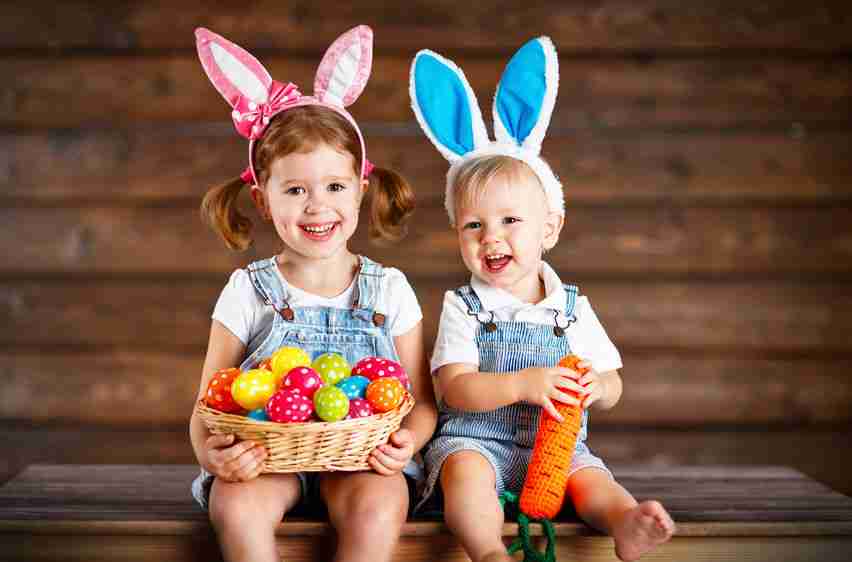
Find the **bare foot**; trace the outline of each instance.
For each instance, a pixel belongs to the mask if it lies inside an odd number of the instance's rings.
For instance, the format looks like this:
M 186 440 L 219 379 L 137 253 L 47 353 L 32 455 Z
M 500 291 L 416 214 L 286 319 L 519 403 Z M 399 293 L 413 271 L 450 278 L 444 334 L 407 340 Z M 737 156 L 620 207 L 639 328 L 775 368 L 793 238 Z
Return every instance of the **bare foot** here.
M 675 525 L 671 517 L 658 501 L 646 501 L 625 513 L 622 519 L 613 529 L 613 537 L 618 558 L 626 562 L 631 562 L 639 559 L 642 555 L 670 539 L 675 530 Z

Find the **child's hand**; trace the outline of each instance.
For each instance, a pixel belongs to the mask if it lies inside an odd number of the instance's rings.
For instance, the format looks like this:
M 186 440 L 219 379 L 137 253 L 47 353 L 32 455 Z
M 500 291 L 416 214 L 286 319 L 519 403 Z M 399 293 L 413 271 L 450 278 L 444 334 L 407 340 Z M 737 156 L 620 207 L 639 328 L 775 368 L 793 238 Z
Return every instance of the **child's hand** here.
M 390 435 L 389 443 L 378 446 L 374 449 L 368 461 L 371 467 L 378 473 L 384 475 L 391 475 L 400 472 L 412 457 L 414 453 L 414 435 L 409 429 L 400 429 Z
M 553 400 L 567 404 L 576 406 L 580 405 L 580 398 L 586 391 L 579 382 L 581 375 L 572 369 L 561 367 L 533 367 L 522 370 L 519 374 L 521 378 L 520 400 L 542 406 L 551 416 L 559 421 L 565 421 L 553 404 Z M 573 391 L 576 395 L 564 392 L 563 390 Z
M 577 364 L 577 368 L 588 369 L 587 373 L 579 378 L 578 383 L 584 387 L 585 395 L 582 397 L 581 408 L 586 409 L 604 396 L 605 386 L 602 380 L 601 374 L 594 370 L 590 362 L 586 361 L 581 361 Z
M 205 445 L 208 463 L 207 470 L 222 480 L 229 482 L 240 482 L 252 480 L 258 476 L 262 469 L 263 461 L 267 458 L 267 453 L 263 445 L 248 441 L 242 441 L 233 446 L 234 434 L 226 435 L 212 435 L 206 440 Z

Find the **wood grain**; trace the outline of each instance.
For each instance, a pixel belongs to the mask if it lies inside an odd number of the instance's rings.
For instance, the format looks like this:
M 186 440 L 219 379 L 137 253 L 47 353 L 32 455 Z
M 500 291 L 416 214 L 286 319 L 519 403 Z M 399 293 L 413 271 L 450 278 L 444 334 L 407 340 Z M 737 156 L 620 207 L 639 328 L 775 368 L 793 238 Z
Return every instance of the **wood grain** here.
M 817 205 L 771 206 L 692 206 L 670 201 L 663 204 L 641 204 L 620 206 L 578 205 L 569 208 L 559 243 L 546 257 L 561 272 L 573 275 L 625 275 L 638 276 L 702 274 L 707 275 L 787 275 L 794 278 L 810 274 L 849 274 L 852 269 L 852 232 L 841 226 L 852 224 L 852 207 Z M 256 246 L 244 255 L 227 251 L 216 235 L 202 224 L 197 207 L 157 206 L 114 207 L 101 205 L 80 207 L 50 206 L 0 207 L 0 274 L 211 274 L 232 270 L 252 260 L 277 253 L 281 241 L 268 223 L 259 223 L 255 210 L 244 205 L 244 212 L 255 219 Z M 379 247 L 369 244 L 364 224 L 352 239 L 352 249 L 414 277 L 439 277 L 446 280 L 466 278 L 466 270 L 458 254 L 457 238 L 440 203 L 419 208 L 411 222 L 408 236 L 399 243 Z
M 852 63 L 846 58 L 807 59 L 781 58 L 588 59 L 563 57 L 559 64 L 562 81 L 550 131 L 559 133 L 569 129 L 611 127 L 705 127 L 788 126 L 792 123 L 847 125 L 852 115 Z M 0 125 L 7 127 L 76 127 L 94 124 L 104 126 L 205 121 L 221 123 L 229 121 L 228 106 L 208 81 L 194 53 L 183 55 L 158 55 L 142 57 L 80 55 L 57 59 L 23 56 L 0 59 L 0 73 L 16 79 L 0 86 Z M 358 121 L 413 122 L 407 87 L 411 57 L 376 54 L 371 82 L 352 109 Z M 463 68 L 487 116 L 502 66 L 489 59 L 460 57 L 455 61 Z M 275 79 L 294 82 L 308 91 L 318 62 L 314 57 L 267 56 L 263 61 Z
M 779 131 L 753 132 L 698 130 L 671 132 L 648 129 L 639 131 L 583 130 L 546 138 L 544 154 L 564 183 L 569 208 L 588 203 L 615 205 L 628 202 L 658 202 L 743 204 L 748 203 L 794 204 L 848 199 L 852 194 L 852 133 L 845 131 L 814 131 L 786 127 Z M 206 189 L 234 175 L 245 165 L 245 145 L 225 122 L 219 126 L 138 127 L 119 131 L 92 129 L 36 131 L 0 134 L 0 198 L 12 204 L 20 200 L 70 206 L 81 201 L 111 201 L 142 205 L 178 200 L 199 202 Z M 369 156 L 376 164 L 397 170 L 410 180 L 421 206 L 442 204 L 447 163 L 413 124 L 390 129 L 380 123 L 364 124 Z
M 391 49 L 474 49 L 507 54 L 535 34 L 549 34 L 562 51 L 618 52 L 623 50 L 780 49 L 826 52 L 852 47 L 848 31 L 850 12 L 848 3 L 836 0 L 811 5 L 774 0 L 757 5 L 727 0 L 687 7 L 674 1 L 656 0 L 638 3 L 621 0 L 569 3 L 537 0 L 521 4 L 505 1 L 477 3 L 460 10 L 452 0 L 407 3 L 403 6 L 389 6 L 380 2 L 333 5 L 300 0 L 284 3 L 269 1 L 254 2 L 240 10 L 188 0 L 175 4 L 161 0 L 127 4 L 101 1 L 51 3 L 39 0 L 23 6 L 9 2 L 0 8 L 0 20 L 7 23 L 0 37 L 0 48 L 30 48 L 55 50 L 75 48 L 128 50 L 191 48 L 193 27 L 204 25 L 251 49 L 323 51 L 334 38 L 357 22 L 369 22 L 375 31 L 377 49 L 384 53 Z
M 625 353 L 622 374 L 625 389 L 621 401 L 613 410 L 592 412 L 595 427 L 618 427 L 626 425 L 651 425 L 662 427 L 698 426 L 703 424 L 780 425 L 825 423 L 834 424 L 852 423 L 849 405 L 852 401 L 852 360 L 747 359 L 679 356 L 656 353 L 652 357 Z M 181 424 L 189 417 L 198 390 L 203 354 L 130 351 L 103 351 L 88 353 L 0 353 L 0 364 L 5 365 L 4 391 L 0 397 L 0 419 L 46 423 L 91 423 L 103 425 Z

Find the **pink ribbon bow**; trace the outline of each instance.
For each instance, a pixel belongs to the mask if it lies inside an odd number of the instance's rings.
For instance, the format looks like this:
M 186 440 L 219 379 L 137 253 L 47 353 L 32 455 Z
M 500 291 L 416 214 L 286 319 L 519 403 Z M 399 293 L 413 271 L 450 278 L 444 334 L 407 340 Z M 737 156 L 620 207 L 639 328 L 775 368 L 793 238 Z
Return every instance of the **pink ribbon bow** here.
M 294 105 L 302 96 L 295 84 L 291 83 L 284 84 L 273 80 L 270 86 L 268 102 L 262 103 L 257 103 L 240 95 L 231 115 L 235 126 L 239 134 L 251 140 L 256 140 L 262 135 L 268 125 L 271 118 L 289 105 Z

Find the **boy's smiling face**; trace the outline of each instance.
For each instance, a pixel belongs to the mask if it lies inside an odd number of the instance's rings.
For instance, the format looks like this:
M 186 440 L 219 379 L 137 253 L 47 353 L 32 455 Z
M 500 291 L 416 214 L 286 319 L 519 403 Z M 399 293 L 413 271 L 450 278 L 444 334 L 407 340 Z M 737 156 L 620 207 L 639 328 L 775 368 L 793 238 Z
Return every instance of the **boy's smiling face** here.
M 546 197 L 537 177 L 530 169 L 523 167 L 494 176 L 472 200 L 460 201 L 456 213 L 456 228 L 463 260 L 470 271 L 487 284 L 505 290 L 524 302 L 538 303 L 544 296 L 543 283 L 540 278 L 541 258 L 543 250 L 552 248 L 555 244 L 562 226 L 562 215 L 549 212 Z

